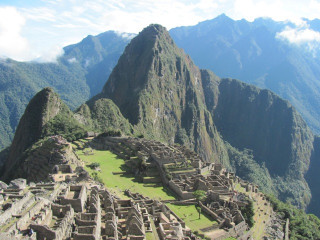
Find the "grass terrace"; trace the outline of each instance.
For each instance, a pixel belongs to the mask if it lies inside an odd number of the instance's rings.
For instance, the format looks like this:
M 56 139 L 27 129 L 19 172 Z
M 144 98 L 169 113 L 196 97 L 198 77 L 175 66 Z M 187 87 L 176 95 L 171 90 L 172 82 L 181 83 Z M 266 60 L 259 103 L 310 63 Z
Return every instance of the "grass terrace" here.
M 106 187 L 112 189 L 117 195 L 121 197 L 126 197 L 122 194 L 124 190 L 129 189 L 133 192 L 143 193 L 144 196 L 155 199 L 167 200 L 171 200 L 175 199 L 173 193 L 168 189 L 163 187 L 161 183 L 157 184 L 153 183 L 144 183 L 138 182 L 133 174 L 129 174 L 125 172 L 125 160 L 121 159 L 116 155 L 109 151 L 105 151 L 95 150 L 92 155 L 85 155 L 82 150 L 75 151 L 79 157 L 83 160 L 85 164 L 85 168 L 91 175 L 95 172 L 97 178 L 102 180 Z M 101 171 L 97 171 L 93 170 L 87 166 L 94 162 L 99 163 Z
M 200 219 L 199 218 L 199 214 L 196 209 L 195 205 L 186 205 L 188 206 L 181 205 L 167 204 L 167 206 L 181 218 L 186 224 L 186 225 L 194 231 L 199 231 L 197 232 L 203 233 L 201 229 L 209 227 L 215 224 L 217 224 L 217 222 L 212 220 L 211 218 L 206 215 L 202 213 Z

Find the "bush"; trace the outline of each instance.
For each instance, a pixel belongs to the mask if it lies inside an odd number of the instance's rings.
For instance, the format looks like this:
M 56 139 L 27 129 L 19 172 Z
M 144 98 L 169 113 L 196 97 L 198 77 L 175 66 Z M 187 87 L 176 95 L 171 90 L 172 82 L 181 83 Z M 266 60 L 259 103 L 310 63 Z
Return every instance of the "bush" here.
M 101 183 L 104 184 L 102 179 L 98 174 L 97 172 L 94 172 L 91 174 L 93 179 L 96 181 Z
M 240 208 L 242 214 L 246 222 L 250 228 L 253 227 L 254 223 L 254 218 L 253 220 L 254 213 L 253 202 L 250 200 L 248 200 L 248 204 L 245 206 Z
M 100 167 L 100 164 L 96 162 L 92 163 L 87 166 L 92 169 L 96 169 L 96 168 Z
M 115 129 L 112 129 L 108 130 L 98 135 L 98 139 L 100 137 L 110 137 L 108 136 L 118 137 L 122 136 L 122 134 L 120 130 Z

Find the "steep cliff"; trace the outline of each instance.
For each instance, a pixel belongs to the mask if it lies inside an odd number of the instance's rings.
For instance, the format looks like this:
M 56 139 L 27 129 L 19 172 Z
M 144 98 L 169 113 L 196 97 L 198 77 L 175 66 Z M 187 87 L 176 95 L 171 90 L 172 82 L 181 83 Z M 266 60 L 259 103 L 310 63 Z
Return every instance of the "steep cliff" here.
M 259 166 L 265 168 L 267 175 L 270 175 L 273 180 L 273 184 L 282 200 L 289 200 L 293 203 L 304 208 L 309 201 L 311 197 L 309 188 L 304 176 L 309 168 L 310 160 L 313 149 L 314 136 L 302 118 L 290 103 L 282 99 L 273 93 L 267 90 L 263 90 L 236 80 L 230 79 L 223 79 L 215 82 L 207 81 L 204 83 L 208 108 L 214 117 L 213 118 L 218 130 L 225 140 L 234 147 L 242 151 L 248 149 L 252 151 L 252 156 Z M 244 176 L 250 172 L 242 174 Z

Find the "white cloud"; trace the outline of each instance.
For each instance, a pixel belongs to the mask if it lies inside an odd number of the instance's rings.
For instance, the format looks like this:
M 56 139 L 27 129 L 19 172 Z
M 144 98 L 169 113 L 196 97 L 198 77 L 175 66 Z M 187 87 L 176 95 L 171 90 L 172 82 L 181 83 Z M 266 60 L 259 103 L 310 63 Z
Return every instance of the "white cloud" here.
M 37 58 L 34 59 L 34 61 L 39 62 L 56 62 L 58 57 L 63 55 L 64 53 L 63 48 L 59 46 L 53 46 L 50 48 L 46 49 L 46 51 L 45 52 L 41 52 L 39 53 Z
M 293 28 L 287 27 L 285 30 L 279 33 L 277 33 L 277 36 L 278 38 L 287 40 L 291 43 L 300 44 L 302 44 L 310 42 L 319 42 L 320 44 L 320 32 L 315 31 L 308 28 Z
M 115 31 L 116 34 L 121 37 L 126 39 L 130 39 L 129 40 L 135 37 L 137 35 L 132 33 L 127 33 Z
M 25 24 L 25 18 L 18 12 L 16 8 L 12 7 L 2 7 L 0 10 L 0 55 L 3 57 L 9 57 L 14 58 L 17 60 L 25 60 L 25 55 L 28 51 L 28 43 L 27 39 L 21 36 L 21 32 L 22 28 Z
M 0 13 L 0 41 L 0 55 L 5 55 L 17 59 L 31 59 L 40 55 L 48 56 L 47 52 L 60 53 L 56 50 L 47 50 L 53 46 L 62 46 L 79 41 L 89 34 L 95 35 L 108 30 L 114 30 L 120 32 L 137 33 L 147 26 L 152 23 L 158 23 L 169 29 L 180 26 L 194 25 L 201 21 L 211 19 L 223 13 L 234 19 L 240 19 L 244 18 L 251 21 L 258 17 L 270 17 L 276 20 L 290 20 L 295 22 L 298 28 L 306 28 L 301 21 L 301 17 L 314 18 L 319 17 L 320 7 L 319 0 L 214 0 L 162 0 L 158 1 L 150 0 L 90 0 L 41 0 L 34 4 L 28 4 L 29 1 L 21 1 L 24 6 L 0 8 L 6 10 Z M 306 30 L 298 30 L 294 32 L 288 30 L 278 37 L 300 40 L 308 38 L 317 38 L 317 35 Z M 2 30 L 8 25 L 11 33 L 2 34 Z M 29 47 L 30 51 L 24 51 Z M 75 42 L 70 42 L 71 38 Z
M 73 63 L 77 62 L 77 60 L 74 56 L 73 58 L 71 58 L 67 60 L 69 63 Z

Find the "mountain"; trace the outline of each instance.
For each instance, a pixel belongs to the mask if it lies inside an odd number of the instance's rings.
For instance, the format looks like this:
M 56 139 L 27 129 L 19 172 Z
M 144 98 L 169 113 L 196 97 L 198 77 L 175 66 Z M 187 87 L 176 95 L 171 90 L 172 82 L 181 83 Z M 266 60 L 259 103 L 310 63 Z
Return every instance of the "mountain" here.
M 199 68 L 196 67 L 188 56 L 174 44 L 168 32 L 162 27 L 158 25 L 152 25 L 145 29 L 135 38 L 131 42 L 126 48 L 117 65 L 112 72 L 108 80 L 101 93 L 92 100 L 102 98 L 109 98 L 118 106 L 124 117 L 128 119 L 131 124 L 146 137 L 161 140 L 167 142 L 172 143 L 176 140 L 181 142 L 196 150 L 200 155 L 208 161 L 218 161 L 218 155 L 222 156 L 226 155 L 226 151 L 222 147 L 221 140 L 214 125 L 210 114 L 205 107 L 205 102 L 201 80 L 202 74 Z
M 170 34 L 179 47 L 183 48 L 191 57 L 199 67 L 209 69 L 213 71 L 220 76 L 239 79 L 262 88 L 266 88 L 273 91 L 283 98 L 288 100 L 296 107 L 313 131 L 318 134 L 320 133 L 320 100 L 319 96 L 320 88 L 320 82 L 318 77 L 320 72 L 320 52 L 319 44 L 315 42 L 297 43 L 292 43 L 283 37 L 288 30 L 294 31 L 296 35 L 301 34 L 306 29 L 315 31 L 319 33 L 319 19 L 312 20 L 304 19 L 305 23 L 305 27 L 297 26 L 290 22 L 277 22 L 270 19 L 263 18 L 259 18 L 250 23 L 243 19 L 237 21 L 233 20 L 225 15 L 221 15 L 214 19 L 202 22 L 194 26 L 174 28 L 170 30 Z
M 38 141 L 48 135 L 49 136 L 59 134 L 69 137 L 69 140 L 74 140 L 69 136 L 80 135 L 77 137 L 84 137 L 86 131 L 84 126 L 80 125 L 73 116 L 73 112 L 63 103 L 58 95 L 50 88 L 45 88 L 33 97 L 27 107 L 19 123 L 13 140 L 7 155 L 6 161 L 4 165 L 5 170 L 2 175 L 2 179 L 5 180 L 15 178 L 13 177 L 18 171 L 25 159 L 25 151 Z
M 255 182 L 260 185 L 262 190 L 277 194 L 280 199 L 289 201 L 304 209 L 311 200 L 311 193 L 308 183 L 304 177 L 310 168 L 310 162 L 313 152 L 314 136 L 300 115 L 290 103 L 268 90 L 264 90 L 233 79 L 221 79 L 209 70 L 202 70 L 195 66 L 190 57 L 177 47 L 168 33 L 164 28 L 158 25 L 151 25 L 134 38 L 126 48 L 100 94 L 88 101 L 88 105 L 92 105 L 100 99 L 110 98 L 119 108 L 124 117 L 128 119 L 133 128 L 135 133 L 142 133 L 146 138 L 155 139 L 169 143 L 175 142 L 185 145 L 199 153 L 207 161 L 220 162 L 237 173 L 240 177 Z
M 63 55 L 57 59 L 57 62 L 53 63 L 19 62 L 8 59 L 0 61 L 0 149 L 7 147 L 12 140 L 16 128 L 26 106 L 35 93 L 48 86 L 52 87 L 61 97 L 71 109 L 75 109 L 91 97 L 98 93 L 102 88 L 127 43 L 129 42 L 131 35 L 119 34 L 113 31 L 109 31 L 95 36 L 88 36 L 79 43 L 65 47 Z

